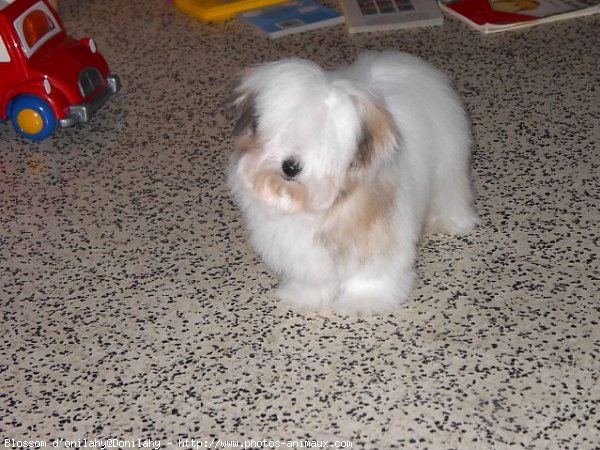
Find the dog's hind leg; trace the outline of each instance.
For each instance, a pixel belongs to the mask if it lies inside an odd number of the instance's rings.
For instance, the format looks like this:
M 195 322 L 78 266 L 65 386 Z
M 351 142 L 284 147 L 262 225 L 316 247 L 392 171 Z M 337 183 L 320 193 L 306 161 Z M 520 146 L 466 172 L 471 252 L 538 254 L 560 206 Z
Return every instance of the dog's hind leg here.
M 466 234 L 478 224 L 478 218 L 473 206 L 473 195 L 466 158 L 458 158 L 439 165 L 435 175 L 432 193 L 425 225 L 425 232 L 434 233 Z

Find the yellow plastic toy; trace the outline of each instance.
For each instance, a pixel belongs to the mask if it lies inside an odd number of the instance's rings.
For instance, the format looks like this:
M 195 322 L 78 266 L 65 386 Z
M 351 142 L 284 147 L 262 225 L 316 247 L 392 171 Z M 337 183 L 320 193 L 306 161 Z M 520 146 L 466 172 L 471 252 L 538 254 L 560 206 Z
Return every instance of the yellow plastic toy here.
M 206 21 L 220 21 L 232 18 L 238 13 L 247 10 L 259 8 L 273 4 L 285 2 L 287 0 L 174 0 L 173 5 L 185 13 L 195 18 Z

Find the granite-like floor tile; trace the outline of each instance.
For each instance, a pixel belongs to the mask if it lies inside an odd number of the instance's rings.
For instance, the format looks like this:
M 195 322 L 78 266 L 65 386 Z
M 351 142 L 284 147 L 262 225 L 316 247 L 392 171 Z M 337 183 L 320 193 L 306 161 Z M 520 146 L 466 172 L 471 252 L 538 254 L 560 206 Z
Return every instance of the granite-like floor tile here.
M 0 434 L 3 439 L 157 439 L 176 443 L 178 438 L 213 440 L 280 439 L 351 440 L 356 449 L 596 449 L 600 440 L 600 265 L 598 259 L 600 211 L 600 95 L 598 74 L 600 18 L 590 17 L 502 35 L 482 36 L 449 18 L 443 27 L 349 36 L 341 26 L 268 41 L 233 21 L 206 25 L 183 15 L 164 1 L 60 0 L 61 16 L 73 36 L 92 35 L 113 69 L 123 79 L 123 90 L 84 126 L 61 130 L 41 143 L 22 141 L 7 124 L 0 124 Z M 223 172 L 231 146 L 231 125 L 225 112 L 229 89 L 243 66 L 292 55 L 309 58 L 330 67 L 350 62 L 361 49 L 401 49 L 421 56 L 448 72 L 466 102 L 474 127 L 473 175 L 482 225 L 470 236 L 426 238 L 420 246 L 419 283 L 410 300 L 397 313 L 362 320 L 297 314 L 276 303 L 271 291 L 276 281 L 249 248 L 239 213 L 229 199 Z

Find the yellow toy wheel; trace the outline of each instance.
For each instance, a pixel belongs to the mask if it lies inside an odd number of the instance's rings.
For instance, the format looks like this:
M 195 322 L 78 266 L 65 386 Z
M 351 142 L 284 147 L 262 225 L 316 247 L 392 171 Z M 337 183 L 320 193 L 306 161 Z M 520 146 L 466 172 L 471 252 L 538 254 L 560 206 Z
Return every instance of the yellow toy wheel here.
M 36 135 L 42 130 L 44 125 L 43 120 L 40 114 L 36 111 L 32 109 L 23 109 L 17 114 L 16 119 L 19 128 L 24 132 L 31 135 Z

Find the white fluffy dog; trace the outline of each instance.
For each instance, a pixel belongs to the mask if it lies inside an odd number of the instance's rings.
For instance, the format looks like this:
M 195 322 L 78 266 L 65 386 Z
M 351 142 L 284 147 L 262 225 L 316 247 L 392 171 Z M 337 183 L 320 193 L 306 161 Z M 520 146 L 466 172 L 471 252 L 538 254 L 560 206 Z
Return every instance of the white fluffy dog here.
M 473 208 L 468 166 L 470 156 L 471 136 L 469 124 L 459 98 L 444 75 L 424 61 L 402 52 L 364 53 L 351 67 L 328 72 L 312 62 L 296 59 L 264 64 L 247 70 L 234 92 L 233 108 L 236 115 L 235 150 L 230 161 L 228 180 L 235 199 L 245 216 L 253 244 L 264 260 L 282 279 L 277 291 L 280 300 L 300 309 L 332 310 L 341 314 L 368 315 L 392 310 L 408 297 L 413 283 L 417 243 L 422 231 L 460 233 L 470 231 L 478 221 Z

